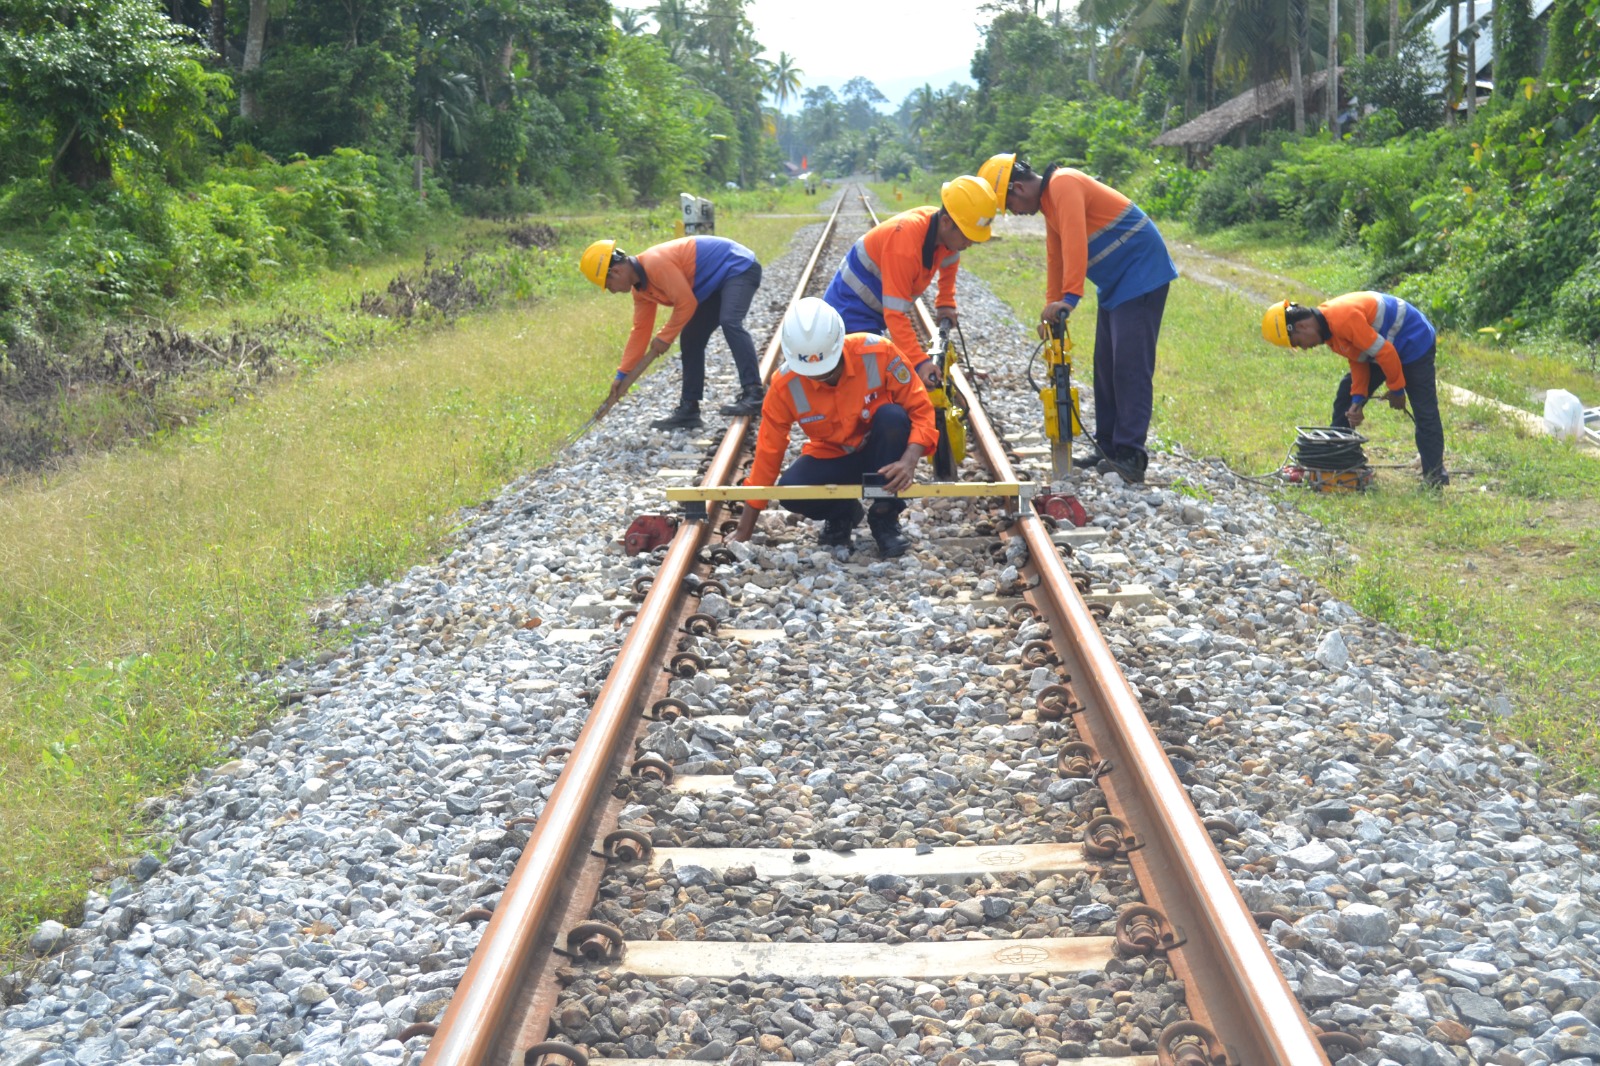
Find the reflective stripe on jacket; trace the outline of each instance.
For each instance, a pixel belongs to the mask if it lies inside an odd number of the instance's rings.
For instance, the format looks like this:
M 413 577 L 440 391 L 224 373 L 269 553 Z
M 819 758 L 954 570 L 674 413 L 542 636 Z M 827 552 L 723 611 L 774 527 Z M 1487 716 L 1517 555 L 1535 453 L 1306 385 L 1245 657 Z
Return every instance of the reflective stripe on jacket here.
M 688 236 L 653 246 L 634 258 L 643 273 L 642 284 L 633 289 L 634 311 L 633 326 L 625 346 L 620 368 L 628 373 L 638 366 L 649 344 L 659 305 L 673 307 L 673 312 L 656 336 L 667 344 L 672 343 L 693 315 L 699 303 L 721 288 L 728 279 L 758 264 L 753 252 L 731 239 L 709 236 Z
M 766 393 L 752 468 L 745 485 L 776 485 L 793 425 L 798 424 L 806 439 L 801 453 L 818 458 L 836 458 L 857 451 L 878 408 L 892 402 L 904 407 L 912 422 L 909 443 L 921 445 L 929 455 L 939 443 L 934 412 L 924 388 L 893 343 L 875 333 L 848 334 L 842 358 L 843 372 L 837 382 L 831 386 L 786 370 L 776 373 Z M 749 501 L 749 506 L 762 510 L 766 501 Z
M 1099 306 L 1108 309 L 1155 290 L 1179 276 L 1155 223 L 1124 195 L 1074 168 L 1054 167 L 1045 169 L 1041 207 L 1047 230 L 1047 303 L 1062 299 L 1075 308 L 1083 294 L 1085 278 L 1096 284 Z
M 1377 291 L 1361 291 L 1342 295 L 1317 306 L 1329 331 L 1328 346 L 1350 362 L 1351 397 L 1370 397 L 1372 364 L 1379 366 L 1389 390 L 1402 391 L 1405 387 L 1404 364 L 1424 357 L 1436 347 L 1436 331 L 1420 310 L 1399 297 Z
M 911 321 L 912 303 L 925 291 L 936 273 L 939 279 L 935 308 L 954 308 L 959 254 L 938 243 L 936 218 L 940 208 L 927 205 L 896 215 L 873 227 L 847 251 L 823 298 L 849 321 L 852 313 L 867 315 L 879 323 L 897 347 L 910 358 L 914 367 L 928 358 Z

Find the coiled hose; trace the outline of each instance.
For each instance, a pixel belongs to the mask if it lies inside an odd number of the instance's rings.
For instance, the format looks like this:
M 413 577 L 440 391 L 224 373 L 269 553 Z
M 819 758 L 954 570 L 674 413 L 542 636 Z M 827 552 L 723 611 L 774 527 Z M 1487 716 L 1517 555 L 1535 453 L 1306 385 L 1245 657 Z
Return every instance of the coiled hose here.
M 1367 468 L 1367 460 L 1362 446 L 1368 439 L 1351 429 L 1328 427 L 1297 427 L 1297 435 L 1290 461 L 1306 469 L 1329 472 L 1344 472 Z

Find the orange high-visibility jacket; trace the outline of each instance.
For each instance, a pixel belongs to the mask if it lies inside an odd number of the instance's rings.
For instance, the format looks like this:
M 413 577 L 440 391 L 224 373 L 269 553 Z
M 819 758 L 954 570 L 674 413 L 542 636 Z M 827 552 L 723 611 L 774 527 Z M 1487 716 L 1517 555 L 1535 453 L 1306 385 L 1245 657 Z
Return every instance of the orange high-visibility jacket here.
M 634 311 L 633 326 L 624 348 L 620 369 L 625 374 L 639 365 L 648 347 L 659 305 L 665 304 L 674 308 L 667 322 L 656 336 L 666 344 L 672 343 L 696 311 L 699 301 L 719 289 L 728 278 L 751 268 L 757 261 L 748 249 L 730 239 L 708 236 L 688 236 L 653 246 L 634 257 L 644 274 L 645 285 L 633 289 Z
M 1100 308 L 1108 310 L 1175 280 L 1178 272 L 1154 223 L 1123 194 L 1075 169 L 1053 166 L 1045 170 L 1041 209 L 1047 229 L 1047 303 L 1062 299 L 1075 309 L 1083 294 L 1085 279 L 1095 281 Z
M 858 330 L 881 323 L 881 327 L 916 367 L 928 358 L 911 321 L 912 304 L 927 288 L 936 273 L 939 277 L 935 308 L 956 308 L 956 283 L 960 254 L 939 244 L 936 220 L 940 207 L 923 206 L 898 214 L 873 227 L 847 252 L 823 298 L 840 313 L 849 329 Z
M 766 393 L 753 464 L 745 485 L 775 485 L 779 477 L 792 426 L 798 423 L 807 439 L 801 453 L 819 458 L 837 458 L 854 452 L 861 444 L 877 409 L 888 403 L 900 403 L 911 419 L 910 443 L 922 445 L 925 455 L 933 452 L 939 441 L 934 412 L 925 390 L 893 343 L 877 334 L 857 333 L 847 335 L 842 358 L 843 372 L 836 384 L 827 385 L 787 370 L 776 373 Z M 766 501 L 748 501 L 748 507 L 765 508 Z
M 1422 312 L 1404 300 L 1386 293 L 1363 291 L 1343 294 L 1317 306 L 1329 330 L 1328 346 L 1349 361 L 1352 399 L 1359 403 L 1370 394 L 1372 364 L 1376 362 L 1390 391 L 1401 392 L 1407 386 L 1402 364 L 1424 357 L 1436 347 L 1436 332 Z

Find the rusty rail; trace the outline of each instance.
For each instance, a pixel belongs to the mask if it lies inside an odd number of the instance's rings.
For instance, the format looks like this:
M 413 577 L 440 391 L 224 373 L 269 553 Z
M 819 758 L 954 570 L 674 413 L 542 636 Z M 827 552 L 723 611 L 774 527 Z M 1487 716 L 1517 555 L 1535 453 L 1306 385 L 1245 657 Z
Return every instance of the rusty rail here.
M 1011 532 L 1022 535 L 1040 582 L 1030 596 L 1051 626 L 1059 658 L 1087 709 L 1074 719 L 1075 727 L 1112 769 L 1097 782 L 1145 845 L 1128 856 L 1148 904 L 1161 911 L 1183 942 L 1166 954 L 1185 984 L 1190 1015 L 1218 1035 L 1228 1052 L 1228 1062 L 1256 1066 L 1305 1066 L 1330 1062 L 1315 1033 L 1279 970 L 1259 930 L 1066 567 L 1041 517 L 1025 508 Z M 965 398 L 971 432 L 979 456 L 997 482 L 1018 480 L 997 434 L 960 366 L 951 370 L 951 384 Z M 920 300 L 914 304 L 930 337 L 935 323 Z
M 539 819 L 430 1044 L 423 1066 L 481 1066 L 491 1061 L 539 943 L 551 939 L 565 907 L 566 874 L 591 846 L 593 823 L 604 799 L 606 781 L 634 722 L 639 699 L 654 681 L 654 667 L 699 550 L 720 516 L 721 504 L 711 505 L 704 520 L 686 522 L 675 537 Z M 751 419 L 741 416 L 728 428 L 702 483 L 707 486 L 724 485 L 735 472 Z M 822 251 L 831 236 L 846 197 L 843 193 L 799 279 L 792 301 L 803 295 Z M 775 331 L 761 362 L 762 379 L 768 378 L 778 359 L 779 333 Z

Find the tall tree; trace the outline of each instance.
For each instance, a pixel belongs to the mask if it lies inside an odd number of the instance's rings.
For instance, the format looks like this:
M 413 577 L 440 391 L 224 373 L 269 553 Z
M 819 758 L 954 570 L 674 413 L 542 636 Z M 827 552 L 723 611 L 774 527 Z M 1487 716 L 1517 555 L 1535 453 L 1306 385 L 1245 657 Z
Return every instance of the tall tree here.
M 1538 31 L 1532 17 L 1529 0 L 1496 0 L 1492 27 L 1494 38 L 1493 78 L 1495 96 L 1509 98 L 1521 90 L 1522 80 L 1538 74 Z M 1558 29 L 1553 11 L 1550 29 L 1553 51 Z
M 799 97 L 804 71 L 795 64 L 794 58 L 785 51 L 780 51 L 777 59 L 771 66 L 768 77 L 767 89 L 780 111 L 791 101 Z
M 226 90 L 225 75 L 205 71 L 201 61 L 206 55 L 187 30 L 174 24 L 155 0 L 11 0 L 4 25 L 0 25 L 0 85 L 5 86 L 9 108 L 18 119 L 48 129 L 52 144 L 50 172 L 86 189 L 111 177 L 113 157 L 121 150 L 157 159 L 195 144 L 200 136 L 217 133 L 213 120 L 217 100 Z
M 226 25 L 225 19 L 226 3 L 222 0 L 211 0 L 208 26 L 210 47 L 219 63 L 226 62 L 227 56 Z
M 1447 122 L 1453 125 L 1456 118 L 1456 109 L 1461 97 L 1460 6 L 1457 0 L 1449 0 L 1449 38 L 1446 58 L 1445 81 L 1445 96 L 1447 112 Z
M 269 13 L 269 0 L 249 0 L 247 27 L 241 69 L 243 80 L 242 90 L 239 96 L 241 117 L 249 121 L 258 121 L 261 117 L 258 99 L 253 77 L 262 64 Z M 214 4 L 222 0 L 213 0 Z
M 1339 107 L 1338 92 L 1338 49 L 1339 21 L 1338 0 L 1328 0 L 1328 33 L 1326 59 L 1327 80 L 1325 85 L 1326 119 L 1329 130 L 1337 135 Z
M 627 8 L 619 8 L 614 15 L 619 32 L 626 37 L 637 36 L 643 34 L 648 26 L 645 20 L 645 12 L 637 9 Z
M 1478 66 L 1476 45 L 1478 33 L 1475 0 L 1466 0 L 1467 39 L 1466 44 L 1466 66 L 1464 82 L 1467 113 L 1469 120 L 1476 116 Z

